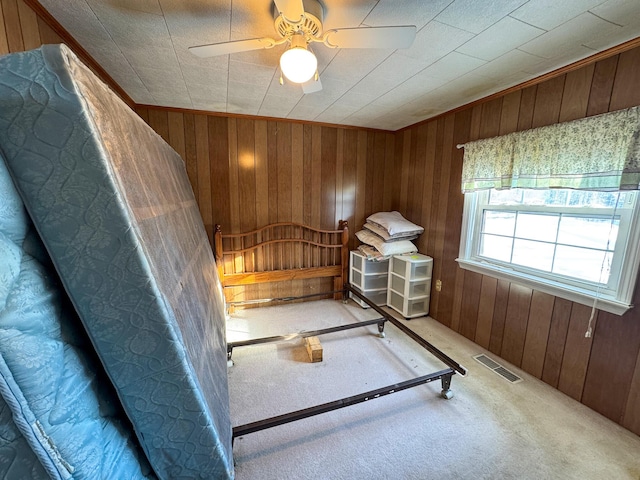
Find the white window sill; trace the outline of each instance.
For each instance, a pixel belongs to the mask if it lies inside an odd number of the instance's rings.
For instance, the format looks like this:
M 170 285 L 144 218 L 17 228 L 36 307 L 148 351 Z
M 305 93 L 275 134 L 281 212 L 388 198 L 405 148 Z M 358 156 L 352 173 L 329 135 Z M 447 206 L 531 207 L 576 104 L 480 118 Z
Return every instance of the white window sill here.
M 487 263 L 461 259 L 456 259 L 461 268 L 485 275 L 508 281 L 517 283 L 542 292 L 588 306 L 593 306 L 595 296 L 592 292 L 567 285 L 563 285 L 503 268 Z M 597 301 L 596 308 L 600 310 L 618 315 L 622 315 L 634 306 L 623 302 L 610 296 L 603 295 L 599 295 Z

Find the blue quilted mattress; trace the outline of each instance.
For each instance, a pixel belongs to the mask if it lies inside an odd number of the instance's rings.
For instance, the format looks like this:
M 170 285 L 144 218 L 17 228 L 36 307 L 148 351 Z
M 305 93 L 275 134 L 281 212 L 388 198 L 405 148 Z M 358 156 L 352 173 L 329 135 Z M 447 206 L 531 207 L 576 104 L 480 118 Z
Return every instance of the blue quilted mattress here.
M 64 46 L 46 45 L 37 50 L 0 57 L 0 150 L 27 210 L 96 353 L 116 391 L 137 438 L 156 475 L 163 479 L 233 479 L 233 468 L 227 378 L 224 303 L 211 249 L 182 159 Z
M 27 214 L 0 155 L 0 478 L 4 480 L 31 479 L 138 479 L 153 476 L 119 403 L 118 398 L 95 355 L 81 324 L 63 289 L 45 250 Z

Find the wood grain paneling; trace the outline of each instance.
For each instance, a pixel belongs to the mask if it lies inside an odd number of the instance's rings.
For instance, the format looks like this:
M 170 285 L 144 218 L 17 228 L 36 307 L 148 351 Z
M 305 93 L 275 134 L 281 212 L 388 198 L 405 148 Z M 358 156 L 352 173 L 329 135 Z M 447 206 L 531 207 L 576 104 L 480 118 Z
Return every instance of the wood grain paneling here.
M 631 45 L 627 51 L 617 50 L 608 59 L 601 56 L 591 62 L 582 62 L 579 67 L 491 98 L 459 110 L 402 130 L 396 134 L 396 160 L 401 169 L 398 186 L 401 212 L 426 228 L 418 243 L 420 251 L 434 258 L 434 282 L 442 279 L 442 292 L 432 292 L 430 315 L 491 351 L 633 431 L 640 434 L 640 334 L 636 330 L 640 324 L 640 312 L 634 308 L 620 318 L 596 311 L 596 328 L 592 338 L 584 338 L 591 308 L 500 280 L 461 270 L 455 261 L 458 249 L 463 206 L 456 191 L 459 187 L 462 156 L 454 154 L 455 144 L 607 112 L 640 104 L 640 47 Z M 417 171 L 424 172 L 420 179 L 414 178 Z
M 599 412 L 616 422 L 622 422 L 630 387 L 640 347 L 638 340 L 640 336 L 640 323 L 628 316 L 617 316 L 600 311 L 596 328 L 589 367 L 585 381 L 583 397 L 582 401 L 588 406 L 598 408 Z M 604 382 L 607 388 L 601 388 Z
M 520 366 L 521 364 L 525 341 L 530 309 L 532 290 L 526 287 L 513 283 L 510 285 L 503 337 L 501 356 L 516 366 Z
M 571 312 L 573 304 L 569 301 L 561 298 L 556 298 L 554 302 L 554 307 L 552 315 L 549 335 L 545 355 L 542 380 L 552 386 L 557 388 L 559 379 L 562 362 Z
M 340 128 L 295 122 L 256 119 L 174 111 L 150 107 L 139 107 L 139 114 L 183 156 L 207 232 L 211 236 L 214 224 L 221 223 L 224 233 L 237 233 L 275 222 L 295 221 L 326 229 L 337 229 L 337 221 L 346 218 L 350 223 L 353 248 L 357 245 L 353 234 L 363 226 L 366 216 L 383 208 L 383 197 L 386 188 L 386 202 L 398 205 L 399 190 L 387 186 L 388 180 L 401 178 L 396 166 L 396 136 L 385 132 Z M 272 285 L 234 289 L 234 300 L 245 300 L 306 294 L 323 287 L 322 281 L 298 281 L 288 287 Z M 282 251 L 280 255 L 286 263 L 288 252 Z M 393 172 L 390 179 L 386 178 L 385 172 Z
M 531 374 L 541 379 L 542 377 L 544 362 L 554 305 L 555 297 L 535 290 L 532 295 L 525 341 L 522 359 L 521 368 Z
M 585 336 L 591 312 L 591 308 L 587 306 L 579 304 L 574 304 L 572 310 L 568 328 L 562 363 L 558 385 L 558 389 L 577 400 L 581 399 L 591 351 L 592 339 Z

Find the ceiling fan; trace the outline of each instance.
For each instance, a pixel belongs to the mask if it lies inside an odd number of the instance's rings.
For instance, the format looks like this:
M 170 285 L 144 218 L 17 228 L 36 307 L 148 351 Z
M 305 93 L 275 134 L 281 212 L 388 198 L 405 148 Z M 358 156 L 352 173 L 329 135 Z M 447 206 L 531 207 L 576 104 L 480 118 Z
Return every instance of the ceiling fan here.
M 203 58 L 269 48 L 288 43 L 288 47 L 280 58 L 281 75 L 279 83 L 283 83 L 282 73 L 290 82 L 302 84 L 304 93 L 312 93 L 322 89 L 318 74 L 316 57 L 309 48 L 309 44 L 317 42 L 331 48 L 381 48 L 390 49 L 407 48 L 413 43 L 416 33 L 416 26 L 391 26 L 331 29 L 323 32 L 324 8 L 318 0 L 274 0 L 273 11 L 276 31 L 281 38 L 277 40 L 265 37 L 189 47 L 189 51 L 195 55 Z

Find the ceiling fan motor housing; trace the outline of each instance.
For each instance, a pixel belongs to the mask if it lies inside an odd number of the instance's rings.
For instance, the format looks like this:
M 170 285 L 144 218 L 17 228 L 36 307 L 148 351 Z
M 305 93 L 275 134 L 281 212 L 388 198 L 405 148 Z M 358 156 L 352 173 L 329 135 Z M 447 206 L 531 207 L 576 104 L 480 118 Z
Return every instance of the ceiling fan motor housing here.
M 300 22 L 295 23 L 295 19 L 287 19 L 280 15 L 278 10 L 275 4 L 273 4 L 273 11 L 275 28 L 279 35 L 284 38 L 291 36 L 301 31 L 307 37 L 318 37 L 322 30 L 323 13 L 324 13 L 322 5 L 316 0 L 303 0 L 304 11 L 304 15 Z

